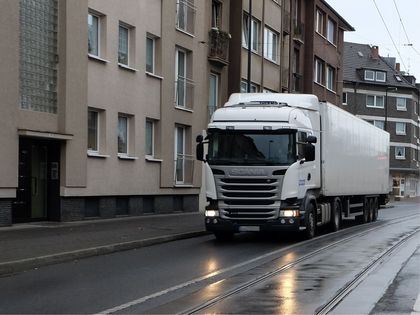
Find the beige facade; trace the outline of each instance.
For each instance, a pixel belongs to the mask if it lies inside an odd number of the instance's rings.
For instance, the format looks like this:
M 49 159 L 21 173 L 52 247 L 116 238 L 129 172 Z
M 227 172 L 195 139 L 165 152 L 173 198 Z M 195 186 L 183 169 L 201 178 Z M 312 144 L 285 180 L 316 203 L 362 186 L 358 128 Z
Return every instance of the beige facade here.
M 25 0 L 2 0 L 0 15 L 2 21 L 0 51 L 2 56 L 0 77 L 2 101 L 0 108 L 0 120 L 3 127 L 0 142 L 3 149 L 0 159 L 0 225 L 8 225 L 15 222 L 39 220 L 80 220 L 93 217 L 109 218 L 119 215 L 139 215 L 147 213 L 164 213 L 176 211 L 198 211 L 198 201 L 201 182 L 201 166 L 193 157 L 195 150 L 195 136 L 205 128 L 212 110 L 227 99 L 227 46 L 219 46 L 221 35 L 225 45 L 229 27 L 229 0 L 220 1 L 92 0 L 87 1 L 49 0 L 42 5 Z M 32 34 L 31 25 L 46 16 L 48 20 L 49 32 L 57 38 L 51 43 L 40 34 Z M 25 16 L 25 8 L 32 5 L 30 13 L 36 16 Z M 36 12 L 50 13 L 37 15 Z M 19 57 L 22 52 L 27 57 Z

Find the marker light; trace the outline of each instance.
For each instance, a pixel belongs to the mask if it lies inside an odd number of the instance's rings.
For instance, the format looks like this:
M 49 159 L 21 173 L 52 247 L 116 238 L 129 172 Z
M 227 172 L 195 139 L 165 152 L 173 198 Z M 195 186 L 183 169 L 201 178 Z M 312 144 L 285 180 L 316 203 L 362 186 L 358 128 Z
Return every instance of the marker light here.
M 281 210 L 280 212 L 280 216 L 283 217 L 298 217 L 300 214 L 299 210 Z
M 217 210 L 206 210 L 205 212 L 205 216 L 208 217 L 219 217 L 219 211 Z

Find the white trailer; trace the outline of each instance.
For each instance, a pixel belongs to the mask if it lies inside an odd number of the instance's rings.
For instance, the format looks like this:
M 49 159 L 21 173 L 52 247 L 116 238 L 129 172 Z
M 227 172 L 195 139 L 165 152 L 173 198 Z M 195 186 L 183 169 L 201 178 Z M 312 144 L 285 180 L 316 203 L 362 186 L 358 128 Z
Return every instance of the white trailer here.
M 206 139 L 201 136 L 197 137 L 197 159 L 205 161 L 207 201 L 205 223 L 208 231 L 213 231 L 217 238 L 230 238 L 235 232 L 284 230 L 301 231 L 309 238 L 314 236 L 316 227 L 329 224 L 332 230 L 339 230 L 342 218 L 359 218 L 363 223 L 377 220 L 379 205 L 386 202 L 388 192 L 389 156 L 389 134 L 370 124 L 329 103 L 319 102 L 316 96 L 297 94 L 272 94 L 252 93 L 246 94 L 233 94 L 223 108 L 216 110 L 208 127 Z M 204 144 L 208 145 L 206 157 L 204 155 Z

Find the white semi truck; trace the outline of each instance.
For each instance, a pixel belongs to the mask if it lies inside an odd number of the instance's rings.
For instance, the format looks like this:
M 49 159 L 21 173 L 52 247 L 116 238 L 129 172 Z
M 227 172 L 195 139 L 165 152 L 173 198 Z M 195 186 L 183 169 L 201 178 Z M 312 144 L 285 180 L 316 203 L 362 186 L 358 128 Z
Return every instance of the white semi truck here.
M 197 159 L 204 161 L 207 203 L 205 217 L 206 229 L 214 233 L 217 239 L 228 239 L 235 233 L 246 231 L 301 231 L 306 238 L 312 238 L 318 226 L 329 225 L 333 231 L 339 230 L 343 218 L 356 218 L 365 223 L 377 220 L 379 206 L 386 203 L 389 186 L 389 134 L 330 103 L 320 102 L 315 95 L 291 94 L 245 93 L 247 94 L 232 94 L 225 106 L 214 112 L 205 136 L 197 136 Z

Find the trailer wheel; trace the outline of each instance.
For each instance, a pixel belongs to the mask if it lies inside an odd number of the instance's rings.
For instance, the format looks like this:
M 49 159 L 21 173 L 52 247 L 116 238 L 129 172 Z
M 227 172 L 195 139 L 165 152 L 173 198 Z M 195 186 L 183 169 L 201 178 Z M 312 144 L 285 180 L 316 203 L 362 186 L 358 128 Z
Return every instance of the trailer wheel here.
M 373 198 L 370 198 L 368 202 L 369 206 L 369 211 L 368 222 L 373 222 L 374 208 L 374 202 Z
M 341 202 L 339 198 L 335 198 L 331 206 L 332 206 L 331 211 L 331 220 L 330 227 L 333 232 L 335 232 L 339 230 L 341 225 L 341 221 L 342 209 Z
M 218 231 L 213 233 L 217 241 L 231 241 L 233 238 L 233 234 L 232 232 L 222 231 Z
M 369 222 L 369 214 L 370 210 L 369 203 L 369 199 L 367 198 L 365 198 L 364 203 L 363 210 L 362 223 L 364 224 Z
M 372 220 L 373 222 L 377 221 L 378 216 L 378 212 L 379 208 L 378 198 L 374 198 L 373 205 L 373 213 Z
M 308 213 L 308 215 L 306 219 L 306 225 L 305 223 L 306 229 L 304 232 L 304 235 L 305 239 L 312 239 L 315 235 L 315 229 L 316 225 L 314 209 L 315 209 L 313 204 L 311 203 L 310 203 L 307 208 L 306 210 Z

